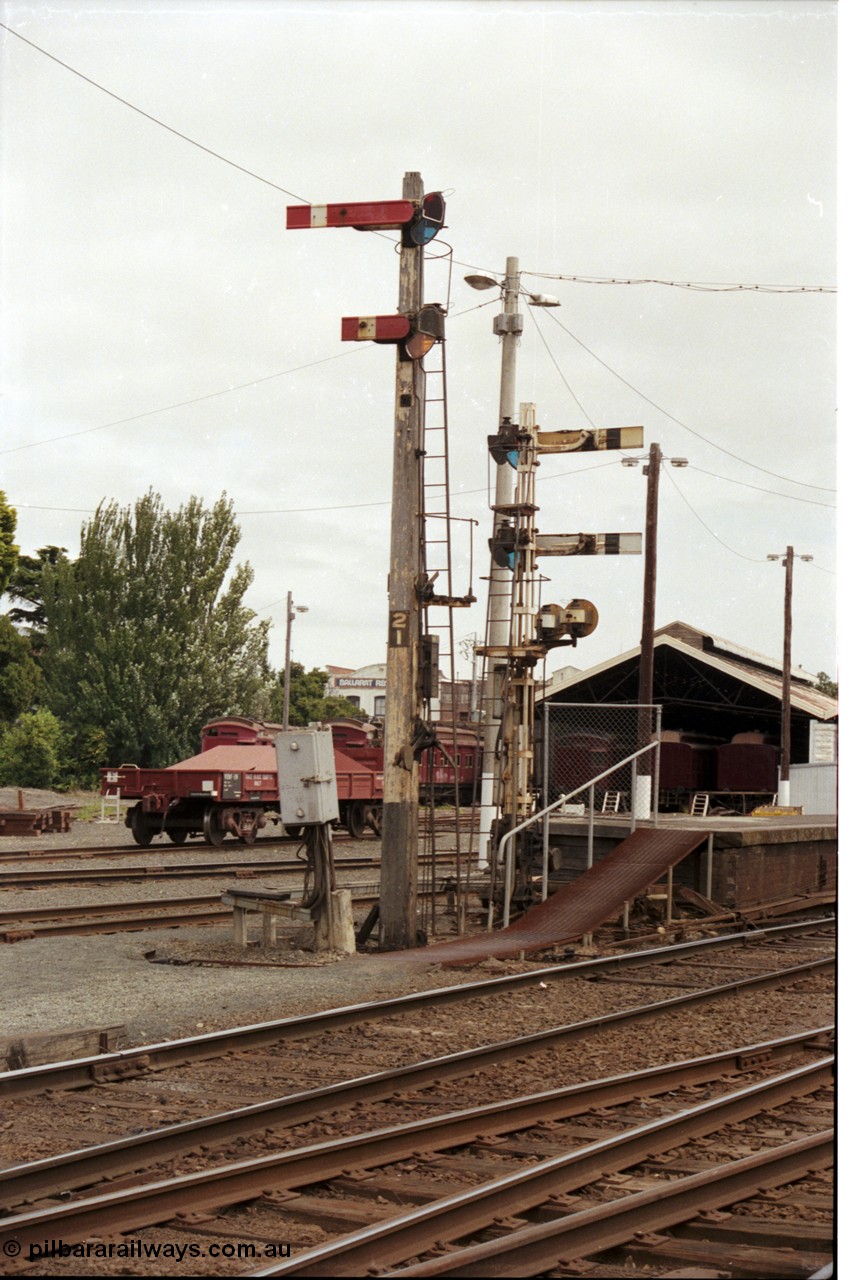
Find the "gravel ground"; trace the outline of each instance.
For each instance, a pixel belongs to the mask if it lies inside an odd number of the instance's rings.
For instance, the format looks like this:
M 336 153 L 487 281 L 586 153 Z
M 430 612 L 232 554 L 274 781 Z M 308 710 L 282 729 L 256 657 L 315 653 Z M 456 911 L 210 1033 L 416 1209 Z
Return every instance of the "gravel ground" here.
M 457 983 L 460 972 L 421 966 L 409 968 L 401 955 L 398 964 L 364 955 L 326 957 L 292 948 L 285 936 L 274 950 L 235 947 L 230 920 L 221 925 L 101 935 L 45 938 L 0 945 L 0 970 L 6 1000 L 1 1034 L 4 1039 L 125 1024 L 121 1046 L 146 1043 L 226 1026 L 240 1025 Z M 140 863 L 209 861 L 225 852 L 262 859 L 263 846 L 251 849 L 229 842 L 220 851 L 196 842 L 177 847 L 166 839 L 153 842 L 158 856 L 137 848 L 124 825 L 76 820 L 69 833 L 3 838 L 0 853 L 22 853 L 22 861 L 3 861 L 2 869 L 56 866 L 51 858 L 27 859 L 27 850 L 55 849 L 58 853 L 82 846 L 123 844 L 138 851 Z M 9 889 L 0 894 L 0 909 L 130 901 L 223 893 L 228 879 L 220 878 L 46 887 L 38 890 Z M 25 806 L 93 802 L 93 797 L 56 797 L 51 793 L 26 792 Z M 378 841 L 340 842 L 339 867 L 347 853 L 379 853 Z M 298 887 L 298 878 L 269 875 L 253 884 Z M 497 973 L 536 966 L 495 963 Z M 0 793 L 0 804 L 9 804 L 8 789 Z M 376 872 L 365 871 L 362 877 L 375 883 Z M 152 963 L 152 958 L 171 959 L 175 963 Z

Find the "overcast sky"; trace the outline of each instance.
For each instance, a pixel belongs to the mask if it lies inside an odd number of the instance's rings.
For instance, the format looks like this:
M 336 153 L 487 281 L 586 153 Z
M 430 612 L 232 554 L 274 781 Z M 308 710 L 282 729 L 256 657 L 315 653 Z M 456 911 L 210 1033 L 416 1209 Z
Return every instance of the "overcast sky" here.
M 517 370 L 518 401 L 535 403 L 542 430 L 641 424 L 666 457 L 688 457 L 688 469 L 664 468 L 660 489 L 657 625 L 679 619 L 781 660 L 784 570 L 765 558 L 789 546 L 814 558 L 795 565 L 793 664 L 835 675 L 836 6 L 823 0 L 609 0 L 594 2 L 376 0 L 54 4 L 2 3 L 2 423 L 0 486 L 17 509 L 21 551 L 56 542 L 77 554 L 81 524 L 103 498 L 130 505 L 151 486 L 175 509 L 192 495 L 232 497 L 243 533 L 239 554 L 256 572 L 247 603 L 274 623 L 272 661 L 283 666 L 285 593 L 310 610 L 293 624 L 293 657 L 310 665 L 358 666 L 385 660 L 394 386 L 393 348 L 340 342 L 340 317 L 397 310 L 397 238 L 341 230 L 286 232 L 286 205 L 399 198 L 406 170 L 447 195 L 447 225 L 426 264 L 426 297 L 446 304 L 452 510 L 477 522 L 472 573 L 480 604 L 456 617 L 456 637 L 483 633 L 489 506 L 486 436 L 497 428 L 501 347 L 491 329 L 500 293 L 474 293 L 462 279 L 472 269 L 503 278 L 507 256 L 519 258 L 524 289 L 557 295 L 560 309 L 527 311 Z M 646 482 L 614 453 L 543 459 L 538 484 L 541 532 L 642 530 Z M 547 559 L 547 599 L 591 598 L 601 614 L 596 633 L 549 664 L 591 666 L 639 643 L 642 607 L 642 557 Z

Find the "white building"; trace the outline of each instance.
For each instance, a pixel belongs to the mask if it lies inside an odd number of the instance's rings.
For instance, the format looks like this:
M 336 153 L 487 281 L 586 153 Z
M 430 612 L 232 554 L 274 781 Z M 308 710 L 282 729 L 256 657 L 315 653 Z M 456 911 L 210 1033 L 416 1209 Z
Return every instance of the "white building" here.
M 386 664 L 375 664 L 356 669 L 331 666 L 327 666 L 328 680 L 325 693 L 329 696 L 339 695 L 346 698 L 354 707 L 367 713 L 370 718 L 379 717 L 384 719 L 386 706 Z

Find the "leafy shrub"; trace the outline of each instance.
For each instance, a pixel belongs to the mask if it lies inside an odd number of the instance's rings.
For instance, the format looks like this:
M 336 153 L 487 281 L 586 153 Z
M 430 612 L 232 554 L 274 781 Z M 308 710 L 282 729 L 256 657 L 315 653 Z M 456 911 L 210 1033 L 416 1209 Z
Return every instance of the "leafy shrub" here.
M 60 780 L 64 733 L 59 720 L 49 711 L 44 708 L 24 713 L 0 737 L 0 784 L 37 788 L 51 788 Z

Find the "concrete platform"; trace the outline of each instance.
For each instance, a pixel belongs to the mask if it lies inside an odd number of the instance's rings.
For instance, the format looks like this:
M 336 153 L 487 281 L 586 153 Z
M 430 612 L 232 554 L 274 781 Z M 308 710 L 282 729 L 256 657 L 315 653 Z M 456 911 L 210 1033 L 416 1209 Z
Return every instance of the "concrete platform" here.
M 674 872 L 677 882 L 697 891 L 721 905 L 733 909 L 752 907 L 786 898 L 837 889 L 837 815 L 719 816 L 660 815 L 656 830 L 703 833 L 706 837 L 701 846 L 680 862 Z M 588 820 L 582 817 L 553 817 L 549 826 L 549 847 L 559 851 L 560 868 L 549 873 L 553 888 L 575 879 L 588 868 Z M 629 816 L 595 817 L 593 863 L 597 863 L 631 834 Z M 635 829 L 654 828 L 651 821 L 639 821 Z

